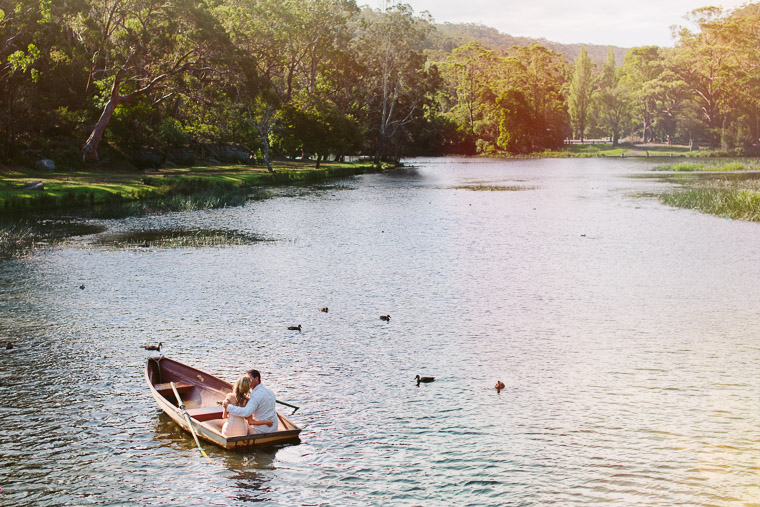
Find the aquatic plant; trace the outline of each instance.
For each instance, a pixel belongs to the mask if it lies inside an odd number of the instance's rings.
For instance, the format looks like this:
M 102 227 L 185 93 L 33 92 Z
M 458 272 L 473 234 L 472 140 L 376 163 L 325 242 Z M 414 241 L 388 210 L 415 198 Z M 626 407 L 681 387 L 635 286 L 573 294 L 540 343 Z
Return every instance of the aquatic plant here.
M 22 224 L 14 224 L 6 225 L 0 224 L 0 259 L 7 259 L 21 257 L 28 255 L 34 248 L 37 239 L 32 227 Z
M 742 161 L 716 161 L 694 162 L 685 162 L 670 164 L 659 165 L 654 167 L 653 171 L 693 172 L 719 172 L 740 171 L 755 170 L 760 169 L 760 165 L 755 160 L 744 160 Z
M 660 195 L 660 200 L 665 204 L 672 206 L 697 210 L 726 218 L 750 221 L 760 221 L 760 180 L 734 180 L 722 179 L 710 181 L 698 181 L 690 184 L 680 190 Z

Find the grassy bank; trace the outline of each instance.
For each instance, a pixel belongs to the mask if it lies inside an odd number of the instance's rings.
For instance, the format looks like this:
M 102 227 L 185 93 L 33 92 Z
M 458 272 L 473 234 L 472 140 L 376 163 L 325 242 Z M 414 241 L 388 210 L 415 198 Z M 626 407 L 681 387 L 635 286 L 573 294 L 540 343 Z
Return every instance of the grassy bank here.
M 264 168 L 237 166 L 174 168 L 145 173 L 132 171 L 102 170 L 78 171 L 49 174 L 30 169 L 13 169 L 0 171 L 0 209 L 4 215 L 20 216 L 34 214 L 68 214 L 109 218 L 167 211 L 183 211 L 242 205 L 252 194 L 261 193 L 266 186 L 315 183 L 319 181 L 378 171 L 366 162 L 346 163 L 324 163 L 318 170 L 309 162 L 289 162 L 276 163 L 273 174 Z M 19 188 L 38 180 L 45 188 L 41 190 Z

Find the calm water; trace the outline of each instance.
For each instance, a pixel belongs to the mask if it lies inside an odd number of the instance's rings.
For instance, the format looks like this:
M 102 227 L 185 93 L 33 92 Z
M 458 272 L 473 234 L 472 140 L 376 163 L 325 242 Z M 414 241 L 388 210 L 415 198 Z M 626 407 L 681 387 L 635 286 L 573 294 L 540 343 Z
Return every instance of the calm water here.
M 408 505 L 745 505 L 760 501 L 760 339 L 760 226 L 665 207 L 650 195 L 668 187 L 652 178 L 637 178 L 650 168 L 645 162 L 624 160 L 508 160 L 414 160 L 415 167 L 388 174 L 363 176 L 312 189 L 286 189 L 281 196 L 232 209 L 107 222 L 111 232 L 182 229 L 228 230 L 271 240 L 244 246 L 190 249 L 96 247 L 94 237 L 23 260 L 0 262 L 0 344 L 12 339 L 16 348 L 0 353 L 0 505 L 118 505 Z M 163 341 L 166 355 L 232 381 L 246 369 L 257 366 L 280 399 L 302 407 L 291 419 L 304 428 L 300 445 L 236 454 L 206 446 L 213 463 L 203 461 L 192 440 L 158 410 L 142 377 L 146 352 L 138 346 Z M 436 376 L 436 382 L 416 387 L 415 374 Z M 520 191 L 474 191 L 485 186 L 526 188 Z M 500 395 L 491 388 L 499 378 L 507 385 Z M 286 326 L 302 324 L 301 334 Z

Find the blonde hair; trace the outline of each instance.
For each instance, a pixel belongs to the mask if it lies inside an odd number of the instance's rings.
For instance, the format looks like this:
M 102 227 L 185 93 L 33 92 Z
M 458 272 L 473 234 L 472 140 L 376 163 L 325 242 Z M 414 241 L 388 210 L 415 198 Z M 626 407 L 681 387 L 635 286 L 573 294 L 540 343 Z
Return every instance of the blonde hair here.
M 245 406 L 247 402 L 248 398 L 248 394 L 250 391 L 250 378 L 246 375 L 242 375 L 236 382 L 233 392 L 236 398 L 236 406 Z

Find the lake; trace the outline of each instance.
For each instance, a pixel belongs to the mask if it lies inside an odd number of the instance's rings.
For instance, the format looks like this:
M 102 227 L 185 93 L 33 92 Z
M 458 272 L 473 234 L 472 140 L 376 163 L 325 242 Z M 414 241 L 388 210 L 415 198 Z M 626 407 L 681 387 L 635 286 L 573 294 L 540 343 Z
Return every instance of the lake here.
M 672 187 L 649 172 L 655 162 L 625 159 L 500 160 L 453 158 L 410 160 L 402 170 L 352 178 L 318 186 L 278 189 L 275 196 L 236 208 L 105 221 L 106 233 L 81 237 L 26 259 L 0 262 L 0 345 L 12 340 L 14 350 L 0 350 L 0 504 L 5 506 L 112 505 L 511 505 L 586 505 L 599 502 L 626 505 L 744 505 L 760 499 L 760 418 L 759 375 L 760 230 L 757 223 L 738 222 L 662 205 L 655 195 Z M 161 341 L 163 354 L 232 382 L 248 368 L 257 368 L 278 399 L 301 407 L 290 419 L 303 428 L 299 445 L 235 453 L 204 445 L 212 462 L 203 459 L 191 438 L 158 409 L 144 380 L 145 345 Z M 206 248 L 113 247 L 103 236 L 179 231 L 225 231 L 258 239 L 248 244 Z M 416 374 L 437 377 L 434 383 L 415 385 Z M 507 385 L 500 394 L 492 388 L 498 379 Z M 303 332 L 286 330 L 301 323 Z

